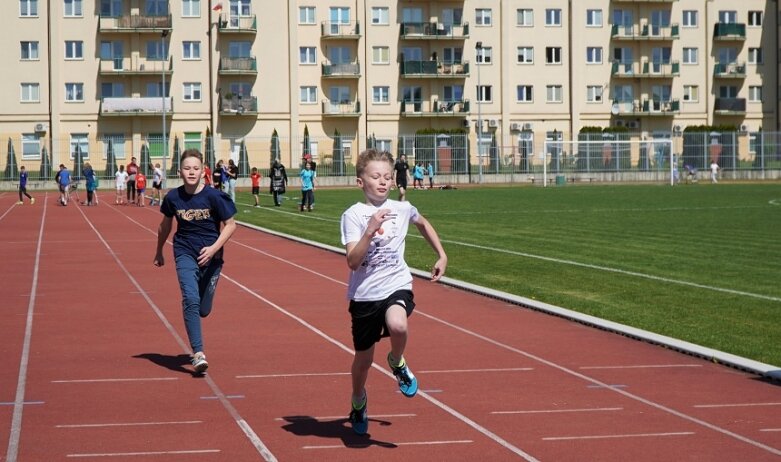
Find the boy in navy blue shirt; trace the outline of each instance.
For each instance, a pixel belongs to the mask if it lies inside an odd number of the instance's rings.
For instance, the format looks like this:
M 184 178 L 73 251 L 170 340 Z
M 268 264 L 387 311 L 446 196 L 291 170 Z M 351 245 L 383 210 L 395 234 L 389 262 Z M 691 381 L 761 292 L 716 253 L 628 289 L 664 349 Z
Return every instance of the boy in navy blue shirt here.
M 23 205 L 23 195 L 30 199 L 30 203 L 33 204 L 35 203 L 35 199 L 28 193 L 26 187 L 28 179 L 28 174 L 24 166 L 20 166 L 19 187 L 19 198 L 18 205 Z
M 184 185 L 168 192 L 164 198 L 160 208 L 164 216 L 158 228 L 158 240 L 154 266 L 164 266 L 163 248 L 171 231 L 173 219 L 178 220 L 173 244 L 177 275 L 182 295 L 182 303 L 185 326 L 193 353 L 191 362 L 197 374 L 204 373 L 208 367 L 203 347 L 200 318 L 208 316 L 211 311 L 216 287 L 223 264 L 223 248 L 237 227 L 233 217 L 237 211 L 235 205 L 228 195 L 217 189 L 205 187 L 200 181 L 204 174 L 202 154 L 196 149 L 188 149 L 181 154 L 179 173 Z

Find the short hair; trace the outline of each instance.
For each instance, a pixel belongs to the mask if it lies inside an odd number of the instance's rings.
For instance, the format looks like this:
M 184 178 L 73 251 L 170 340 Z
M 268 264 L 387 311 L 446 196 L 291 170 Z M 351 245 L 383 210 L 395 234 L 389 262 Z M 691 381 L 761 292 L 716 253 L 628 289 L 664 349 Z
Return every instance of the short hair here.
M 191 148 L 193 149 L 188 149 L 183 152 L 182 153 L 180 157 L 180 163 L 184 161 L 184 160 L 188 158 L 193 157 L 197 158 L 202 164 L 203 162 L 203 156 L 201 152 L 197 149 Z
M 356 164 L 356 176 L 360 177 L 364 171 L 369 162 L 378 161 L 387 162 L 392 168 L 394 164 L 393 155 L 386 151 L 380 151 L 374 148 L 365 150 L 359 154 Z

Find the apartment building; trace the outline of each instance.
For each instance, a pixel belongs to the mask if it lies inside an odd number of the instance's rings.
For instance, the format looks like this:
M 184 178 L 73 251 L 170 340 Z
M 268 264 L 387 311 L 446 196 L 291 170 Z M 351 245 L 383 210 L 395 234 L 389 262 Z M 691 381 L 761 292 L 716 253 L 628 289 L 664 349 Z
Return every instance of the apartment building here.
M 778 130 L 779 16 L 777 1 L 764 0 L 494 0 L 430 1 L 331 0 L 8 0 L 14 4 L 0 20 L 6 37 L 0 56 L 5 65 L 1 88 L 0 134 L 10 138 L 22 162 L 34 169 L 45 147 L 55 164 L 69 161 L 77 148 L 100 169 L 110 142 L 119 161 L 148 148 L 153 159 L 171 160 L 174 145 L 204 149 L 207 136 L 212 133 L 218 157 L 236 156 L 241 142 L 252 143 L 250 164 L 267 166 L 272 132 L 280 134 L 282 162 L 297 166 L 305 126 L 309 132 L 314 155 L 328 151 L 338 132 L 348 161 L 373 138 L 380 147 L 395 150 L 398 136 L 424 129 L 467 129 L 475 153 L 480 133 L 510 146 L 550 139 L 570 139 L 584 126 L 625 126 L 639 136 L 671 136 L 691 125 L 733 125 L 746 132 Z

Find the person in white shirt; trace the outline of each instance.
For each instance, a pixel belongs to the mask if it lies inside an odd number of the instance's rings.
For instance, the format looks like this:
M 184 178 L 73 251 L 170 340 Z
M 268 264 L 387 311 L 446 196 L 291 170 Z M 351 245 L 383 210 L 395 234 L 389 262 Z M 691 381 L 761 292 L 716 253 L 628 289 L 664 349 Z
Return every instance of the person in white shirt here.
M 128 178 L 129 176 L 125 169 L 124 165 L 120 165 L 118 170 L 115 174 L 116 186 L 116 195 L 115 204 L 125 204 L 125 190 L 126 192 Z
M 152 197 L 150 200 L 150 205 L 154 205 L 156 201 L 160 206 L 162 197 L 161 193 L 164 174 L 162 169 L 160 163 L 156 163 L 154 167 L 153 174 L 153 183 L 152 181 L 153 193 Z
M 713 161 L 710 165 L 711 175 L 711 182 L 714 183 L 718 183 L 718 178 L 717 178 L 720 168 L 717 162 Z
M 407 343 L 407 322 L 415 307 L 412 289 L 413 278 L 404 259 L 406 235 L 410 224 L 414 224 L 438 256 L 432 268 L 431 281 L 438 281 L 445 274 L 447 257 L 435 229 L 410 202 L 387 199 L 394 181 L 394 162 L 390 153 L 370 149 L 361 153 L 356 164 L 357 184 L 363 190 L 365 202 L 355 204 L 346 210 L 341 217 L 341 240 L 346 249 L 346 255 L 350 273 L 348 288 L 349 310 L 352 321 L 352 332 L 355 355 L 351 370 L 352 376 L 352 405 L 349 419 L 356 434 L 365 434 L 368 430 L 367 396 L 365 386 L 374 355 L 375 344 L 385 337 L 390 337 L 391 349 L 387 359 L 401 391 L 406 397 L 413 397 L 418 389 L 417 380 L 408 367 L 403 354 Z

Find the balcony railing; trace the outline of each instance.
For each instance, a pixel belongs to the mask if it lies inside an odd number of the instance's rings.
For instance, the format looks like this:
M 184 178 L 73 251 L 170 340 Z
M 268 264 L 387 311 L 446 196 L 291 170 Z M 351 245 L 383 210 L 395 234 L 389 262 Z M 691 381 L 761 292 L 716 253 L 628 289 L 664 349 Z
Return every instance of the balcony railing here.
M 660 40 L 677 40 L 680 35 L 679 24 L 675 23 L 668 26 L 664 26 L 649 24 L 638 24 L 626 25 L 612 24 L 611 31 L 611 37 L 615 40 L 639 40 L 643 41 Z
M 342 100 L 340 101 L 327 99 L 322 101 L 322 115 L 330 117 L 357 117 L 361 115 L 361 107 L 360 100 L 351 101 L 349 100 Z
M 337 64 L 323 63 L 321 66 L 322 72 L 322 76 L 326 78 L 358 78 L 361 74 L 361 70 L 359 61 L 355 61 L 354 63 L 341 63 Z
M 715 64 L 714 69 L 714 77 L 723 78 L 746 78 L 746 67 L 745 63 L 732 63 L 719 63 Z
M 162 74 L 171 75 L 173 71 L 173 62 L 172 58 L 167 61 L 142 59 L 137 57 L 122 57 L 124 58 L 104 59 L 100 59 L 100 75 L 107 76 L 123 76 L 146 75 L 154 75 L 158 76 Z
M 100 114 L 104 116 L 145 116 L 162 115 L 164 108 L 167 115 L 172 113 L 172 98 L 168 97 L 164 98 L 160 97 L 106 97 L 101 100 Z M 162 105 L 165 101 L 165 107 Z
M 429 22 L 427 23 L 404 23 L 400 24 L 400 36 L 405 39 L 423 39 L 427 40 L 438 39 L 465 39 L 469 37 L 469 23 L 457 24 L 449 24 L 443 23 Z
M 172 29 L 172 15 L 154 16 L 133 14 L 113 17 L 99 16 L 99 30 L 104 33 L 113 32 L 141 32 L 156 33 Z
M 679 1 L 677 0 L 613 0 L 619 3 L 673 3 Z
M 746 113 L 746 98 L 716 98 L 715 103 L 714 110 L 717 114 L 726 115 L 736 114 L 737 115 Z
M 224 33 L 257 33 L 257 20 L 256 15 L 244 16 L 232 16 L 225 14 L 221 14 L 218 25 L 219 32 Z
M 714 40 L 737 40 L 741 41 L 746 39 L 746 25 L 743 23 L 716 23 L 714 26 Z
M 648 116 L 670 116 L 680 112 L 680 103 L 678 99 L 643 99 L 645 100 L 623 101 L 614 101 L 613 106 L 619 112 L 615 115 Z
M 258 112 L 258 104 L 257 97 L 251 96 L 247 97 L 226 95 L 226 96 L 220 98 L 220 113 L 226 115 L 230 114 L 233 115 L 256 115 Z
M 619 78 L 623 77 L 628 78 L 670 78 L 680 75 L 680 66 L 678 61 L 661 62 L 647 61 L 628 61 L 624 62 L 618 61 L 614 61 L 612 65 L 612 70 L 611 72 L 613 76 Z
M 321 37 L 324 39 L 359 39 L 361 36 L 360 22 L 358 21 L 344 23 L 340 22 L 325 21 L 321 23 Z
M 220 59 L 219 74 L 257 74 L 257 61 L 255 57 L 224 57 Z
M 455 101 L 424 101 L 401 102 L 400 114 L 405 117 L 463 117 L 470 114 L 470 103 L 468 99 Z
M 430 78 L 463 78 L 469 76 L 469 61 L 463 61 L 459 63 L 449 63 L 440 61 L 426 60 L 405 60 L 400 63 L 400 74 L 407 77 Z

